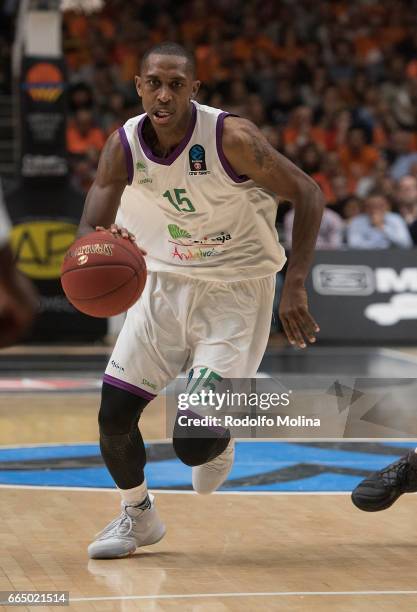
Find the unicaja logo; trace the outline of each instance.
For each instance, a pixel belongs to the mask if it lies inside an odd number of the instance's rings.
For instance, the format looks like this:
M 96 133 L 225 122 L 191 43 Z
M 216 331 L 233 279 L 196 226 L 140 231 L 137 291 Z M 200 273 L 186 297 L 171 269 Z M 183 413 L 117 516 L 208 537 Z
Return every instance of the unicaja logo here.
M 124 372 L 125 371 L 123 367 L 118 363 L 113 360 L 112 359 L 111 364 L 111 365 L 116 369 L 122 372 Z

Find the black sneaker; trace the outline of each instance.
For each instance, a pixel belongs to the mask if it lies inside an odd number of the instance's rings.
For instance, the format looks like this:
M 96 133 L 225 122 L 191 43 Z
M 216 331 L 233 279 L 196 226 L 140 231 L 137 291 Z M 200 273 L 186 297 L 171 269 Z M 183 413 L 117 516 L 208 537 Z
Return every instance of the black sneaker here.
M 353 491 L 351 497 L 353 504 L 361 510 L 370 512 L 383 510 L 388 508 L 404 493 L 417 491 L 417 454 L 413 451 L 381 470 L 373 473 L 359 484 Z

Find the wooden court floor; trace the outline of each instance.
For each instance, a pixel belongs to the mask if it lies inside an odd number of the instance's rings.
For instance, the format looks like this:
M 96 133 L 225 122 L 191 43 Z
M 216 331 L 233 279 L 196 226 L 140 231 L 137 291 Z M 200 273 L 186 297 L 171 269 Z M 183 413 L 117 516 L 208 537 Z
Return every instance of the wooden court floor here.
M 346 494 L 238 494 L 222 493 L 203 498 L 192 493 L 156 492 L 157 506 L 167 526 L 167 535 L 161 542 L 126 559 L 105 561 L 89 561 L 86 554 L 87 545 L 99 530 L 118 513 L 119 496 L 114 491 L 0 487 L 0 590 L 70 590 L 71 610 L 126 611 L 236 612 L 263 609 L 267 611 L 415 611 L 417 607 L 417 532 L 416 528 L 417 496 L 405 496 L 389 511 L 373 514 L 362 513 L 354 508 Z M 96 415 L 99 394 L 0 394 L 0 445 L 97 441 Z M 156 400 L 147 410 L 143 419 L 144 437 L 149 440 L 165 438 L 163 407 Z M 14 608 L 6 609 L 57 610 L 53 607 Z
M 415 523 L 417 497 L 410 497 L 393 509 L 374 516 L 354 512 L 346 495 L 244 495 L 218 494 L 205 498 L 194 495 L 159 494 L 156 501 L 168 528 L 165 539 L 130 558 L 106 561 L 87 561 L 86 547 L 95 531 L 113 518 L 118 504 L 118 495 L 112 492 L 1 489 L 1 517 L 0 590 L 70 590 L 72 610 L 124 610 L 250 611 L 257 609 L 307 611 L 353 610 L 370 611 L 415 610 L 417 603 L 415 570 L 417 547 Z M 407 595 L 399 591 L 415 591 Z

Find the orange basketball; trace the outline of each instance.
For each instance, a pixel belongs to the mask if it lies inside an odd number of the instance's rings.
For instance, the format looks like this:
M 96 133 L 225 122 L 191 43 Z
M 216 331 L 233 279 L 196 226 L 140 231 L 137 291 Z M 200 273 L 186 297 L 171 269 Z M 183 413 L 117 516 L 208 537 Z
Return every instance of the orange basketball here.
M 65 256 L 61 271 L 61 281 L 63 289 L 68 299 L 77 309 L 86 314 L 97 317 L 110 317 L 124 312 L 136 302 L 142 293 L 145 285 L 147 272 L 145 260 L 135 243 L 106 231 L 88 233 L 78 240 L 70 247 Z

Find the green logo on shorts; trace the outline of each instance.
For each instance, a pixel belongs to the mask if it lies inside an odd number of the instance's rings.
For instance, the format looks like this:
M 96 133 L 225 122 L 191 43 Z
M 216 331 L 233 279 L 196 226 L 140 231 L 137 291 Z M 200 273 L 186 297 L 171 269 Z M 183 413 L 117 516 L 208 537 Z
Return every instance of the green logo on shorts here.
M 157 387 L 155 383 L 152 383 L 145 378 L 142 379 L 142 384 L 143 384 L 155 390 L 157 389 Z

